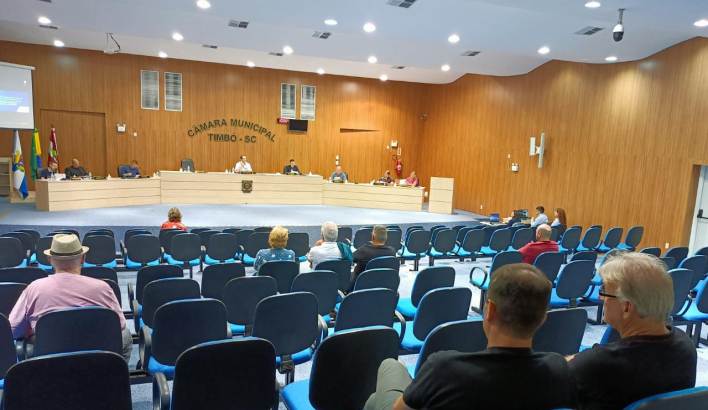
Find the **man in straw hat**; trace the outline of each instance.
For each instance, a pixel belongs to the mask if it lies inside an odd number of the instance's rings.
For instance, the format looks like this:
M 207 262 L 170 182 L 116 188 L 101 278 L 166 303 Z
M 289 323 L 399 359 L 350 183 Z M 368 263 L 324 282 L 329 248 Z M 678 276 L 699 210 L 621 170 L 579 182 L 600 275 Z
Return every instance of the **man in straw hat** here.
M 104 281 L 81 275 L 81 270 L 88 247 L 82 246 L 76 235 L 55 235 L 52 241 L 51 248 L 44 251 L 56 272 L 48 277 L 36 280 L 29 284 L 20 296 L 9 317 L 14 338 L 26 338 L 32 336 L 38 319 L 44 315 L 53 311 L 72 307 L 95 306 L 105 307 L 115 311 L 119 318 L 123 337 L 123 355 L 128 361 L 132 348 L 132 338 L 120 305 L 110 286 Z

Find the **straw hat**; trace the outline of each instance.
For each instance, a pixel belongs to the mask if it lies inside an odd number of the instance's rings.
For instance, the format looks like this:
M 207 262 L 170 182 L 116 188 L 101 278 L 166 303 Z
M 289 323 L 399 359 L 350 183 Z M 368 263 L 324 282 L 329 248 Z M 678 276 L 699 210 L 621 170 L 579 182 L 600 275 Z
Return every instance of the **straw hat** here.
M 50 258 L 63 259 L 71 259 L 79 257 L 87 253 L 89 248 L 85 246 L 82 246 L 77 236 L 72 234 L 58 234 L 53 237 L 50 249 L 44 250 L 44 254 Z

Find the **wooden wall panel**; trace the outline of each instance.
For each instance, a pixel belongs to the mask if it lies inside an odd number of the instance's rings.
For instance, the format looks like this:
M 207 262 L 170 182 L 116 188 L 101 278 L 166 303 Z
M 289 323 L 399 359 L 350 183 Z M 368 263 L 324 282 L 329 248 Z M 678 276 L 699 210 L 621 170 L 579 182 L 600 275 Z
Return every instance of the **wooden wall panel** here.
M 506 214 L 517 208 L 532 208 L 541 203 L 551 212 L 554 207 L 566 208 L 570 224 L 615 226 L 646 225 L 644 245 L 679 245 L 688 243 L 691 214 L 695 197 L 693 164 L 708 164 L 708 66 L 708 39 L 692 39 L 641 61 L 596 65 L 552 61 L 524 76 L 502 77 L 468 75 L 451 84 L 424 88 L 427 117 L 416 163 L 425 185 L 431 176 L 455 177 L 456 184 L 455 207 L 483 213 L 498 212 Z M 546 132 L 548 142 L 544 168 L 536 168 L 537 157 L 528 156 L 529 137 L 542 131 Z M 510 172 L 510 162 L 518 162 L 522 168 L 518 174 Z

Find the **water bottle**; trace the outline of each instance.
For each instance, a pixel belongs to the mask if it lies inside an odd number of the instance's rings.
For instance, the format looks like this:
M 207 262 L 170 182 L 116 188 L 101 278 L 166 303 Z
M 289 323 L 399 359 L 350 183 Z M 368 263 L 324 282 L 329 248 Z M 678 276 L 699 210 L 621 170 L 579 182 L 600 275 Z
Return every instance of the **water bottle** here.
M 91 179 L 92 179 L 92 174 L 90 171 L 88 174 L 88 178 Z

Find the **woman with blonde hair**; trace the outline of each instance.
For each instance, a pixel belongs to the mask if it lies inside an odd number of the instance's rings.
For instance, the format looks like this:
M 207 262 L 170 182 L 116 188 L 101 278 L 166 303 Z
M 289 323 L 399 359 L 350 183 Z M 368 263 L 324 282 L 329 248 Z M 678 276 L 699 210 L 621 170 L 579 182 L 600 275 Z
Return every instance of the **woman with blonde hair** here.
M 168 212 L 168 220 L 161 224 L 161 230 L 173 229 L 177 229 L 187 231 L 187 227 L 182 223 L 182 215 L 179 209 L 175 207 L 171 207 Z
M 270 232 L 268 240 L 270 247 L 269 249 L 263 249 L 259 250 L 255 258 L 254 267 L 257 272 L 263 264 L 270 261 L 296 261 L 294 251 L 284 248 L 287 246 L 288 238 L 288 230 L 281 226 L 276 226 Z

